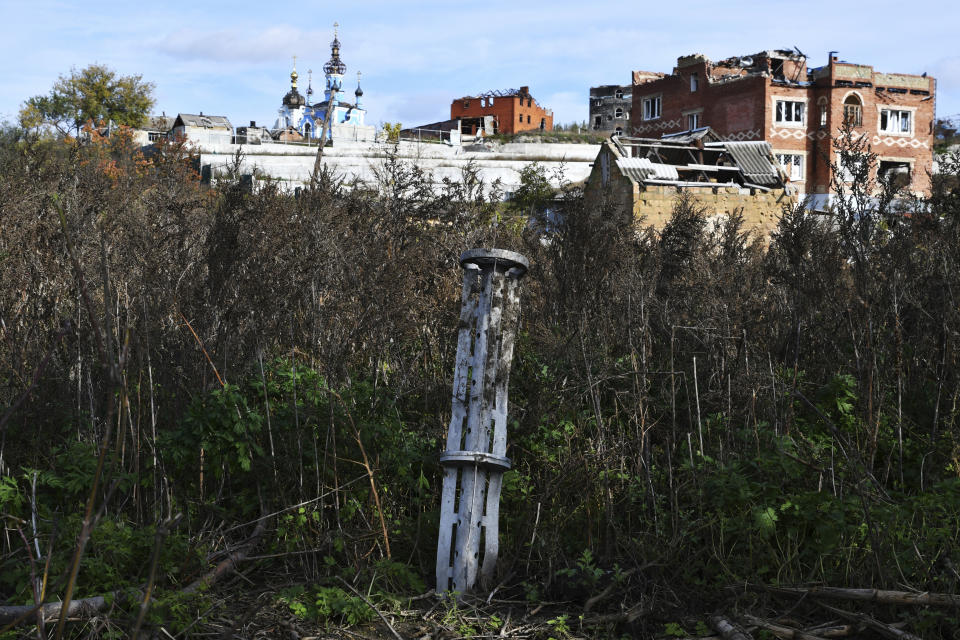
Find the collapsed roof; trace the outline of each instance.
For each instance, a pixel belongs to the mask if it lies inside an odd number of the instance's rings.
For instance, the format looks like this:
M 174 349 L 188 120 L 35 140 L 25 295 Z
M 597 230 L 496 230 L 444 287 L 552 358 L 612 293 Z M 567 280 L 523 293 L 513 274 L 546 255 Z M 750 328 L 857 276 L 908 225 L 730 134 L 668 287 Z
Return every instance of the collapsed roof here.
M 621 172 L 635 182 L 642 184 L 668 184 L 699 187 L 736 186 L 766 191 L 785 187 L 785 176 L 774 158 L 770 144 L 763 141 L 723 141 L 709 126 L 697 129 L 666 135 L 661 138 L 611 137 L 617 156 L 616 163 Z

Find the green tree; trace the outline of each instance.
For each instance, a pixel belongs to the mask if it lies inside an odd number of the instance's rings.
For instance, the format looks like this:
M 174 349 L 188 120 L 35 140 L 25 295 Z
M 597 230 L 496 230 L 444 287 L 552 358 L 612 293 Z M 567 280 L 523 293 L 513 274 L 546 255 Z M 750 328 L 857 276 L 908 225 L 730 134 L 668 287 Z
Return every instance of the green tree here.
M 54 84 L 49 94 L 34 96 L 25 101 L 20 112 L 20 124 L 26 128 L 49 126 L 64 134 L 72 130 L 79 132 L 81 126 L 88 122 L 98 123 L 112 120 L 116 125 L 141 126 L 155 102 L 153 95 L 154 84 L 143 80 L 141 75 L 122 76 L 105 65 L 93 64 L 81 70 L 72 69 L 69 75 L 61 75 Z

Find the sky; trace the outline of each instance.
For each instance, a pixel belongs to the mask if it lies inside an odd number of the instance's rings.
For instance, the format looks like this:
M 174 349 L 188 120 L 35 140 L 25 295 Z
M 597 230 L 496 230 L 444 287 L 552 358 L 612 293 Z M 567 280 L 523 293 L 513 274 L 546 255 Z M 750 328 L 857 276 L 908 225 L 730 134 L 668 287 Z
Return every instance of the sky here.
M 447 119 L 453 98 L 526 85 L 540 104 L 553 110 L 555 124 L 587 120 L 589 86 L 629 83 L 632 69 L 670 72 L 679 56 L 699 52 L 714 60 L 776 48 L 800 48 L 812 67 L 825 64 L 831 49 L 843 60 L 872 65 L 878 72 L 927 73 L 937 78 L 937 117 L 960 115 L 960 4 L 954 0 L 761 2 L 747 0 L 664 2 L 641 0 L 435 2 L 384 0 L 304 0 L 283 3 L 209 0 L 191 2 L 0 0 L 0 15 L 5 23 L 0 43 L 0 122 L 14 122 L 25 98 L 48 93 L 57 77 L 93 63 L 105 64 L 123 75 L 138 74 L 155 85 L 155 114 L 198 113 L 227 116 L 236 127 L 255 121 L 272 126 L 288 85 L 294 55 L 304 92 L 309 68 L 314 70 L 314 88 L 323 87 L 322 67 L 329 58 L 334 22 L 340 22 L 341 57 L 347 66 L 345 86 L 351 96 L 360 70 L 368 123 L 400 122 L 409 127 Z

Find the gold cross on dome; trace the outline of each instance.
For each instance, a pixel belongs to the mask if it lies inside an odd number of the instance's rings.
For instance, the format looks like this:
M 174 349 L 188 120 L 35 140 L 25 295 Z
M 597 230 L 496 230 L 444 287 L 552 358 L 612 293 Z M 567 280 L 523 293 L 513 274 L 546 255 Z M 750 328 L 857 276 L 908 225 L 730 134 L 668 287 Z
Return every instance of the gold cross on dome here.
M 334 25 L 334 34 L 336 38 L 339 25 L 339 23 L 338 22 L 334 22 L 333 27 Z
M 296 68 L 296 61 L 297 57 L 295 54 L 293 57 L 293 65 L 294 71 Z

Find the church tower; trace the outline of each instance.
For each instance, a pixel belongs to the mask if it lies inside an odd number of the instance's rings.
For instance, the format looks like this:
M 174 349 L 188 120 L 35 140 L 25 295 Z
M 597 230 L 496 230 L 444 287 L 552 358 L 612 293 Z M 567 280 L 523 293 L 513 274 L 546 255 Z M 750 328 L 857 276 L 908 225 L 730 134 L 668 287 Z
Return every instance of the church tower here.
M 340 43 L 337 32 L 339 24 L 334 22 L 334 38 L 331 44 L 331 58 L 323 67 L 326 77 L 325 101 L 329 103 L 332 100 L 339 102 L 341 97 L 343 82 L 343 78 L 346 70 L 346 66 L 340 58 Z

